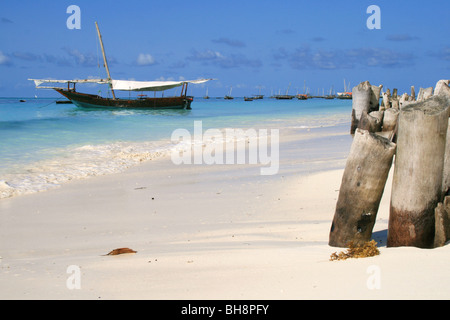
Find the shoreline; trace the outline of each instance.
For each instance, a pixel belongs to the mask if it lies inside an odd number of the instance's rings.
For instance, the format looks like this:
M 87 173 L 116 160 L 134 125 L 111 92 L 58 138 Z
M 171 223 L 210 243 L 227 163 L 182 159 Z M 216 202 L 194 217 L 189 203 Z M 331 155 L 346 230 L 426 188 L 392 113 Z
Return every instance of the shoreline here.
M 121 173 L 70 182 L 57 189 L 0 200 L 0 282 L 2 299 L 195 299 L 286 299 L 448 299 L 450 278 L 445 272 L 450 258 L 448 247 L 429 250 L 410 248 L 385 248 L 385 242 L 389 209 L 390 188 L 386 188 L 374 229 L 374 236 L 379 242 L 380 256 L 342 261 L 329 261 L 331 253 L 342 250 L 328 246 L 328 237 L 350 142 L 348 134 L 338 130 L 313 139 L 285 134 L 280 144 L 280 173 L 273 176 L 259 176 L 259 165 L 175 165 L 167 158 L 152 160 L 128 169 Z M 80 289 L 68 289 L 71 274 L 67 272 L 70 265 L 80 268 Z M 373 265 L 380 271 L 381 287 L 373 289 L 368 285 Z M 105 256 L 110 250 L 127 246 L 138 253 L 115 256 Z
M 163 140 L 137 141 L 117 141 L 108 143 L 75 145 L 48 151 L 55 156 L 10 168 L 10 173 L 0 171 L 0 199 L 41 192 L 57 188 L 72 181 L 81 180 L 111 174 L 117 174 L 144 162 L 168 156 L 176 149 L 185 149 L 187 145 L 184 140 L 178 144 L 168 138 Z M 332 119 L 323 120 L 306 126 L 305 125 L 295 126 L 295 121 L 288 124 L 287 129 L 282 129 L 286 132 L 294 132 L 296 137 L 301 137 L 305 139 L 309 136 L 308 131 L 319 131 L 318 136 L 323 135 L 328 130 L 335 130 L 334 128 L 343 126 L 339 118 L 334 125 Z M 246 136 L 246 131 L 255 128 L 264 128 L 268 130 L 279 127 L 279 120 L 273 123 L 265 121 L 258 123 L 252 128 L 245 127 L 241 128 L 226 128 L 216 129 L 222 132 L 226 130 L 233 130 L 242 131 L 241 135 L 234 136 L 234 143 L 239 145 L 239 141 L 248 140 L 252 137 Z M 193 147 L 198 144 L 211 145 L 215 141 L 195 140 L 188 144 Z M 193 128 L 182 129 L 189 131 L 195 139 Z M 307 119 L 301 119 L 300 123 L 304 123 Z M 203 130 L 208 132 L 208 127 Z

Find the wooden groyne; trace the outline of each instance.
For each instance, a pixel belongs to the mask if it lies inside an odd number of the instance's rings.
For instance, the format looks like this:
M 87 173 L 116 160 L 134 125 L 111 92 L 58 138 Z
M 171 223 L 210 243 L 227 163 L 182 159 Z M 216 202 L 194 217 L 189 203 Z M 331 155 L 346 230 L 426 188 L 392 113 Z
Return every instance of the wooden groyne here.
M 439 80 L 435 87 L 421 88 L 416 96 L 415 88 L 411 86 L 411 93 L 399 96 L 396 89 L 381 93 L 382 86 L 374 86 L 366 81 L 353 88 L 352 120 L 350 131 L 354 138 L 343 176 L 329 237 L 329 246 L 346 247 L 350 243 L 361 245 L 370 240 L 389 171 L 394 163 L 393 179 L 391 195 L 387 247 L 410 246 L 425 248 L 431 248 L 444 245 L 450 238 L 450 128 L 449 124 L 450 108 L 450 93 L 449 80 Z

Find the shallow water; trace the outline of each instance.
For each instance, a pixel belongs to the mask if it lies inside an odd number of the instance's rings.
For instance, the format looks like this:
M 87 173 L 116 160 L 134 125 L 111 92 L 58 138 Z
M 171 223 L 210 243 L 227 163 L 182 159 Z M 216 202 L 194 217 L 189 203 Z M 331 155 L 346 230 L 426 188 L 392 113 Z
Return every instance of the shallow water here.
M 146 160 L 169 154 L 177 144 L 170 139 L 173 131 L 180 128 L 194 132 L 194 121 L 201 121 L 203 131 L 212 128 L 279 128 L 295 130 L 308 130 L 312 128 L 341 126 L 349 122 L 351 111 L 351 100 L 325 100 L 321 99 L 297 100 L 279 100 L 267 98 L 262 100 L 246 101 L 239 97 L 232 100 L 195 98 L 191 110 L 95 110 L 79 108 L 71 104 L 56 104 L 54 99 L 26 99 L 26 102 L 19 102 L 19 98 L 0 98 L 0 198 L 25 193 L 40 191 L 59 185 L 69 180 L 116 172 Z

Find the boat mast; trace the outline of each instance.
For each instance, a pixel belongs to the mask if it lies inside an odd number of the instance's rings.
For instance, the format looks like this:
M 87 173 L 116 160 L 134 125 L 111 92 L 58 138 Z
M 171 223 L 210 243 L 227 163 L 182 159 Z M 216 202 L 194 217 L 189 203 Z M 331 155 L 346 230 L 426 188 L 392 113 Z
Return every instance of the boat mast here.
M 109 68 L 108 66 L 106 57 L 103 43 L 101 35 L 97 22 L 95 22 L 96 27 L 100 43 L 102 51 L 102 53 L 104 61 L 104 65 L 106 69 L 108 77 L 108 79 L 110 82 L 111 91 L 114 99 L 116 99 L 114 91 L 112 88 L 111 82 L 111 78 Z

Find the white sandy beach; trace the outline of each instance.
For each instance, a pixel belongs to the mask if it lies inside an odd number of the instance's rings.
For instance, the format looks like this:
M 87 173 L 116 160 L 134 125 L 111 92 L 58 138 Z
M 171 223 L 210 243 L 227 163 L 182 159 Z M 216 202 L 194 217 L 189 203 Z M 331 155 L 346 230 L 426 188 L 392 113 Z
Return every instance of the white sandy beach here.
M 390 181 L 380 207 L 373 237 L 378 241 L 381 254 L 375 257 L 342 261 L 329 261 L 331 253 L 344 250 L 328 246 L 328 238 L 347 154 L 352 143 L 346 127 L 340 132 L 322 138 L 319 145 L 312 143 L 311 136 L 288 136 L 280 129 L 280 173 L 272 176 L 260 176 L 258 167 L 253 165 L 174 165 L 169 157 L 148 161 L 121 173 L 70 182 L 57 189 L 0 200 L 0 299 L 311 299 L 450 299 L 450 246 L 429 250 L 413 248 L 386 248 L 389 209 Z M 71 276 L 69 266 L 78 267 L 81 272 L 79 288 L 68 288 L 67 281 Z M 136 250 L 136 254 L 105 256 L 110 250 L 126 247 Z

